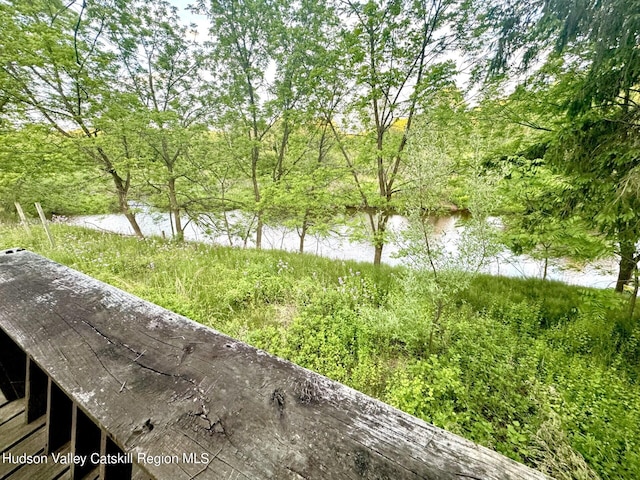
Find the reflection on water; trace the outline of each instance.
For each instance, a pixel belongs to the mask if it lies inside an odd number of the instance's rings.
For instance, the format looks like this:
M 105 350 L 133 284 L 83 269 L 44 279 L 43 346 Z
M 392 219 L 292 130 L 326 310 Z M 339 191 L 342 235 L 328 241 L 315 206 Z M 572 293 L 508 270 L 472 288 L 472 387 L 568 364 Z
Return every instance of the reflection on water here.
M 364 240 L 358 240 L 354 233 L 366 229 L 366 214 L 357 214 L 350 217 L 347 224 L 335 228 L 325 235 L 306 235 L 303 251 L 328 258 L 371 262 L 374 256 L 374 247 Z M 571 268 L 569 260 L 556 260 L 550 263 L 547 275 L 549 279 L 562 281 L 571 284 L 604 288 L 610 288 L 615 285 L 617 266 L 614 258 L 582 265 L 579 270 Z M 542 261 L 535 260 L 525 255 L 513 255 L 506 249 L 494 257 L 482 271 L 498 275 L 542 278 L 544 266 Z M 210 222 L 200 225 L 189 221 L 184 232 L 186 240 L 242 247 L 245 242 L 240 233 L 229 234 L 218 226 L 220 222 Z M 130 224 L 122 214 L 80 216 L 69 219 L 70 224 L 124 234 L 133 234 Z M 300 240 L 296 230 L 279 225 L 265 225 L 263 233 L 263 248 L 298 251 Z M 135 216 L 145 235 L 172 236 L 172 229 L 168 213 L 155 213 L 145 209 Z M 433 219 L 434 234 L 440 237 L 448 250 L 455 250 L 460 237 L 461 227 L 457 224 L 458 216 L 452 215 Z M 397 257 L 401 245 L 391 240 L 384 247 L 382 261 L 390 265 L 401 265 L 404 259 Z M 229 224 L 239 231 L 245 230 L 243 224 L 251 221 L 239 212 L 228 212 Z M 407 218 L 396 215 L 389 218 L 388 231 L 397 233 L 407 226 Z M 246 243 L 250 247 L 255 246 L 253 236 Z

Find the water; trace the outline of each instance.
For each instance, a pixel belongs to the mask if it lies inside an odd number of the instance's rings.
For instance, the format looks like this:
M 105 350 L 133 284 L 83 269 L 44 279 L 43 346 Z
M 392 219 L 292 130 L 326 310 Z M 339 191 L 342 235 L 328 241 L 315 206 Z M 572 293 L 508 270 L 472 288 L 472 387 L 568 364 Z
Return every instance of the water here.
M 325 235 L 306 235 L 304 251 L 332 259 L 371 262 L 374 256 L 374 247 L 364 240 L 354 239 L 354 232 L 364 231 L 366 227 L 366 214 L 355 214 L 346 221 Z M 564 259 L 550 261 L 547 278 L 571 284 L 600 288 L 612 288 L 616 283 L 617 263 L 613 258 L 590 263 L 574 268 L 569 261 Z M 514 255 L 505 249 L 492 257 L 482 271 L 492 274 L 523 278 L 542 278 L 545 263 L 525 255 Z M 220 227 L 220 218 L 205 224 L 188 223 L 184 230 L 185 240 L 243 247 L 254 247 L 255 233 L 245 242 L 240 234 L 228 235 Z M 80 216 L 69 219 L 69 224 L 117 233 L 134 235 L 130 225 L 125 216 L 118 214 Z M 264 225 L 262 248 L 292 251 L 297 251 L 299 247 L 299 237 L 295 229 L 279 225 Z M 443 243 L 448 251 L 455 252 L 463 229 L 458 222 L 459 216 L 451 215 L 432 219 L 434 233 Z M 173 235 L 168 213 L 155 213 L 143 207 L 136 217 L 144 235 Z M 397 256 L 402 246 L 396 241 L 391 241 L 384 245 L 382 262 L 391 265 L 402 265 L 406 260 Z M 251 220 L 239 212 L 228 212 L 229 222 L 234 229 L 245 230 Z M 407 219 L 396 214 L 389 219 L 388 230 L 397 233 L 406 228 Z M 499 223 L 498 219 L 492 220 Z

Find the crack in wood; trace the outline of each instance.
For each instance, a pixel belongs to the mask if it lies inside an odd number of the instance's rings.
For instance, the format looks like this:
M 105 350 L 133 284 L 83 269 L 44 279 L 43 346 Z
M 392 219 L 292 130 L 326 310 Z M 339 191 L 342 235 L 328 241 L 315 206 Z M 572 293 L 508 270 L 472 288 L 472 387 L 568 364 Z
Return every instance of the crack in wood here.
M 311 478 L 292 467 L 288 466 L 285 465 L 286 470 L 287 470 L 297 475 L 303 479 L 304 480 L 311 480 L 309 479 Z
M 103 333 L 97 328 L 96 327 L 85 320 L 81 320 L 81 322 L 89 327 L 97 333 L 106 340 L 109 344 L 113 344 L 114 343 L 108 336 Z
M 271 397 L 271 401 L 276 408 L 278 415 L 281 420 L 284 418 L 285 412 L 285 407 L 286 401 L 285 396 L 285 392 L 278 388 L 273 391 Z
M 152 367 L 146 365 L 140 362 L 134 362 L 135 364 L 146 370 L 148 370 L 157 374 L 168 377 L 173 378 L 179 378 L 187 381 L 189 380 L 185 378 L 184 379 L 182 375 L 170 373 L 167 373 Z
M 82 322 L 97 333 L 108 341 L 108 343 L 116 345 L 125 349 L 132 353 L 137 355 L 133 362 L 138 360 L 146 351 L 146 350 L 139 352 L 136 350 L 123 343 L 110 338 L 94 325 L 85 320 L 81 320 Z
M 213 421 L 209 419 L 207 415 L 202 414 L 198 416 L 205 422 L 204 429 L 208 431 L 210 435 L 217 433 L 225 434 L 225 430 L 222 424 L 222 422 L 219 418 Z
M 97 361 L 102 367 L 107 374 L 113 378 L 119 385 L 122 383 L 120 379 L 113 374 L 106 366 L 101 359 L 97 353 L 93 348 L 87 339 L 62 315 L 55 311 L 56 310 L 51 309 L 50 311 L 68 325 L 70 329 L 74 331 L 82 340 L 87 346 L 92 353 L 95 357 Z M 101 336 L 106 337 L 109 344 L 114 344 L 110 340 L 100 332 L 98 332 Z M 81 322 L 84 323 L 91 327 L 93 327 L 84 320 Z

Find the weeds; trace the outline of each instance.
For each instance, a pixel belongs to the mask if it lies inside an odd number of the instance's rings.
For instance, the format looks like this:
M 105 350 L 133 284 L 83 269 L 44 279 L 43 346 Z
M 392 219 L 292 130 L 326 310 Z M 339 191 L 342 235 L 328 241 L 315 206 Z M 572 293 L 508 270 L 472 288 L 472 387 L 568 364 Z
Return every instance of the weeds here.
M 246 250 L 150 239 L 142 240 L 54 224 L 51 228 L 59 246 L 51 249 L 43 233 L 35 229 L 28 238 L 20 227 L 0 227 L 0 248 L 24 247 L 83 272 L 383 400 L 424 419 L 562 479 L 640 478 L 640 385 L 640 324 L 628 318 L 627 303 L 616 294 L 547 282 L 476 275 L 454 298 L 449 298 L 437 325 L 433 323 L 432 305 L 418 277 L 401 270 L 283 252 Z

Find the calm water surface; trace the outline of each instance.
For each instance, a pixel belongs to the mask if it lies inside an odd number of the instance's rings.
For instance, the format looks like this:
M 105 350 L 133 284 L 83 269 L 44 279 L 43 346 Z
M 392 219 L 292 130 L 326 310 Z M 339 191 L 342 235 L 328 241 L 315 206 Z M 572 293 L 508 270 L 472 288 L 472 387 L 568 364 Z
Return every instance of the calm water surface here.
M 358 224 L 365 225 L 367 217 L 363 214 L 357 214 L 350 218 L 349 225 L 338 226 L 326 236 L 306 235 L 304 251 L 332 259 L 351 260 L 371 262 L 374 255 L 374 247 L 364 241 L 354 240 L 354 231 L 359 231 Z M 555 260 L 549 265 L 548 278 L 572 284 L 602 288 L 610 288 L 615 285 L 617 266 L 615 259 L 607 259 L 573 268 L 567 260 Z M 544 265 L 542 261 L 535 260 L 525 255 L 513 255 L 505 249 L 490 260 L 483 271 L 498 275 L 526 278 L 542 278 Z M 70 218 L 68 223 L 75 225 L 123 234 L 134 234 L 124 215 L 117 214 L 81 216 Z M 277 225 L 266 225 L 263 232 L 263 248 L 291 251 L 298 251 L 299 239 L 296 230 Z M 243 240 L 238 236 L 230 238 L 212 226 L 208 228 L 190 222 L 185 229 L 185 239 L 223 245 L 244 246 Z M 162 235 L 171 236 L 171 225 L 168 214 L 144 210 L 136 215 L 144 235 Z M 446 245 L 447 250 L 455 250 L 460 236 L 461 227 L 458 223 L 459 216 L 452 215 L 433 219 L 435 233 Z M 382 261 L 390 265 L 398 265 L 405 262 L 397 256 L 401 246 L 396 242 L 391 241 L 384 246 Z M 389 221 L 389 230 L 398 233 L 407 225 L 407 219 L 401 216 L 392 216 Z M 229 212 L 230 224 L 238 226 L 244 219 L 240 212 Z M 246 246 L 253 248 L 255 235 L 251 235 Z

